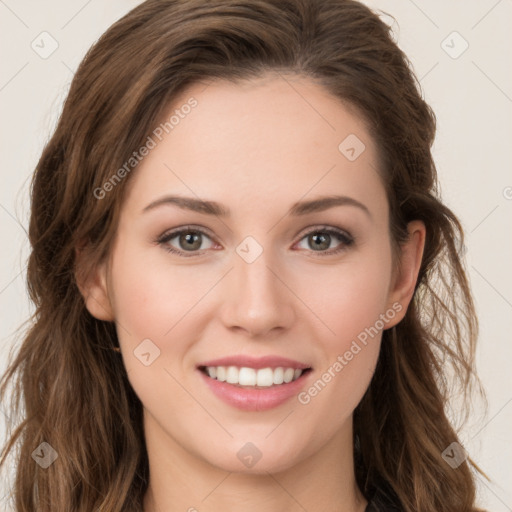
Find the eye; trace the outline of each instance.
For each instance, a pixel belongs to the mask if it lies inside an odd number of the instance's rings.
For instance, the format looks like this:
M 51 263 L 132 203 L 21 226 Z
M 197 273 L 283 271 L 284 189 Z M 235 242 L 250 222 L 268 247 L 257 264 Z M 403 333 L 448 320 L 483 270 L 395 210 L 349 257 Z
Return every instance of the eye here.
M 301 239 L 301 243 L 304 239 L 307 245 L 306 249 L 310 249 L 314 252 L 318 252 L 320 256 L 336 254 L 350 247 L 354 242 L 354 238 L 349 234 L 337 228 L 322 226 L 310 231 Z M 338 246 L 329 250 L 331 243 L 336 240 L 340 242 Z
M 179 254 L 185 257 L 196 255 L 198 251 L 200 251 L 211 248 L 211 244 L 206 246 L 204 245 L 205 237 L 211 241 L 210 236 L 203 230 L 189 226 L 165 233 L 155 241 L 165 248 L 168 252 Z M 176 240 L 177 247 L 171 243 L 175 238 Z M 192 254 L 186 254 L 187 252 Z

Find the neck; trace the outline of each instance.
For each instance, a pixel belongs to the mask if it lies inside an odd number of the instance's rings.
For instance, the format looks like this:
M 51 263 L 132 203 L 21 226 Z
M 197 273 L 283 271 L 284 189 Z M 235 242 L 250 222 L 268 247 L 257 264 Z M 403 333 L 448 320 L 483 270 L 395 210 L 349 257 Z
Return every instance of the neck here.
M 169 436 L 146 411 L 144 423 L 150 470 L 150 482 L 144 498 L 144 512 L 218 512 L 233 512 L 241 510 L 245 512 L 280 512 L 284 510 L 291 512 L 317 512 L 364 512 L 367 502 L 356 484 L 353 465 L 352 420 L 348 422 L 347 428 L 337 434 L 323 446 L 320 451 L 289 468 L 276 472 L 250 473 L 230 472 L 217 467 L 185 449 Z

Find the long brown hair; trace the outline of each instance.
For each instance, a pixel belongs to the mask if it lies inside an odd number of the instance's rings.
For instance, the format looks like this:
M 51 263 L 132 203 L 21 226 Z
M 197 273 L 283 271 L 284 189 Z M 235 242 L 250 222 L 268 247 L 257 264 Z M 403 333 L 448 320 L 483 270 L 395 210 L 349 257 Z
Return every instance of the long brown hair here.
M 379 361 L 372 382 L 354 414 L 354 453 L 358 486 L 368 499 L 378 487 L 383 500 L 398 504 L 406 512 L 475 512 L 474 469 L 480 471 L 470 458 L 455 468 L 446 462 L 442 452 L 459 438 L 446 413 L 447 400 L 457 388 L 463 397 L 463 422 L 468 416 L 471 392 L 479 382 L 474 372 L 474 355 L 478 326 L 462 255 L 464 232 L 455 215 L 441 202 L 431 150 L 436 128 L 434 114 L 424 100 L 408 60 L 393 40 L 389 27 L 370 9 L 354 0 L 148 0 L 117 21 L 89 51 L 74 76 L 56 131 L 44 149 L 33 177 L 29 234 L 32 250 L 28 264 L 28 288 L 36 309 L 29 329 L 2 379 L 1 397 L 12 380 L 14 385 L 10 410 L 14 416 L 24 406 L 24 417 L 5 444 L 0 467 L 18 440 L 14 497 L 17 512 L 83 511 L 140 512 L 149 474 L 142 420 L 142 405 L 130 385 L 121 358 L 111 349 L 118 344 L 114 324 L 97 320 L 88 313 L 77 285 L 77 273 L 85 273 L 109 254 L 129 174 L 106 193 L 96 193 L 145 141 L 172 101 L 188 84 L 205 79 L 247 80 L 268 71 L 293 73 L 319 81 L 334 97 L 355 108 L 367 122 L 381 153 L 381 170 L 390 206 L 390 234 L 395 247 L 407 237 L 406 223 L 417 218 L 426 223 L 426 244 L 414 296 L 404 319 L 395 328 L 384 331 Z M 35 463 L 32 454 L 45 441 L 59 457 L 46 469 Z M 88 268 L 76 267 L 76 248 L 82 246 Z

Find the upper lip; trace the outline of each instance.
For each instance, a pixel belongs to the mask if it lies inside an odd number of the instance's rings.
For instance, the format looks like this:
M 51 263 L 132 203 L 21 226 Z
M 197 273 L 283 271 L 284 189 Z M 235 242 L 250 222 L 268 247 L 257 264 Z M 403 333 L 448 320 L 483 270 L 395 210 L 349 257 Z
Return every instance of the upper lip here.
M 234 355 L 236 356 L 231 356 L 203 362 L 198 365 L 198 368 L 203 367 L 230 366 L 255 368 L 254 369 L 283 367 L 283 368 L 306 369 L 311 368 L 311 366 L 298 361 L 283 357 L 270 355 L 261 357 L 254 357 L 246 355 Z

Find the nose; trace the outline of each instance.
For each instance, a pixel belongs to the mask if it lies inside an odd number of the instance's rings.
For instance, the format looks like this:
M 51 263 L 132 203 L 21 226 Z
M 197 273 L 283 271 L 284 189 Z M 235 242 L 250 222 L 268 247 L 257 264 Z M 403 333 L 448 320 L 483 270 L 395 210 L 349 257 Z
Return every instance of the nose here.
M 264 250 L 254 261 L 246 260 L 237 253 L 233 253 L 233 268 L 226 277 L 227 281 L 224 298 L 222 302 L 220 316 L 225 327 L 231 330 L 237 330 L 244 331 L 252 337 L 264 337 L 273 330 L 277 332 L 290 328 L 296 318 L 294 303 L 293 285 L 291 277 L 282 271 L 282 267 L 272 256 L 270 250 Z

